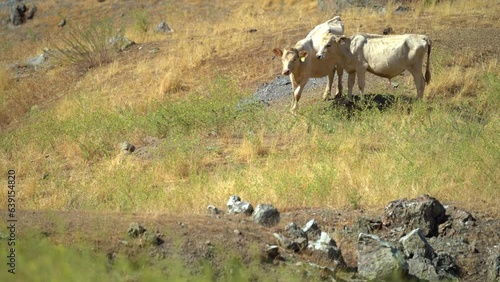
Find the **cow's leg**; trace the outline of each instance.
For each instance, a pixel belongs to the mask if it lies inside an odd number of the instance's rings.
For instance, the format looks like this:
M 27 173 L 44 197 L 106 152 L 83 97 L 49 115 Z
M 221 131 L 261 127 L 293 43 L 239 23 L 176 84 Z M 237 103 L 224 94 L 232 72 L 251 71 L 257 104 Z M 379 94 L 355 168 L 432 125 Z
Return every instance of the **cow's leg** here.
M 417 92 L 417 97 L 418 99 L 422 99 L 423 97 L 425 87 L 425 83 L 424 78 L 422 74 L 421 70 L 410 70 L 411 73 L 413 77 Z
M 334 75 L 334 71 L 336 70 L 334 70 L 328 74 L 328 83 L 325 90 L 323 95 L 322 98 L 323 100 L 327 100 L 330 95 L 332 86 L 333 85 Z
M 292 87 L 292 109 L 295 105 L 295 96 L 294 94 L 298 85 L 295 81 L 293 74 L 290 74 L 290 79 Z
M 353 88 L 355 81 L 356 76 L 356 72 L 352 72 L 348 74 L 348 95 L 347 95 L 349 100 L 352 100 L 352 94 Z
M 364 69 L 357 71 L 358 81 L 358 85 L 360 92 L 361 96 L 363 96 L 364 95 L 365 85 L 366 70 Z
M 339 66 L 336 67 L 336 68 L 338 79 L 338 85 L 335 97 L 336 99 L 341 97 L 342 95 L 343 88 L 342 84 L 343 74 L 343 67 Z
M 305 79 L 298 84 L 294 91 L 294 101 L 293 105 L 291 109 L 291 113 L 294 114 L 295 114 L 298 108 L 298 103 L 301 97 L 301 94 L 305 85 L 308 82 Z

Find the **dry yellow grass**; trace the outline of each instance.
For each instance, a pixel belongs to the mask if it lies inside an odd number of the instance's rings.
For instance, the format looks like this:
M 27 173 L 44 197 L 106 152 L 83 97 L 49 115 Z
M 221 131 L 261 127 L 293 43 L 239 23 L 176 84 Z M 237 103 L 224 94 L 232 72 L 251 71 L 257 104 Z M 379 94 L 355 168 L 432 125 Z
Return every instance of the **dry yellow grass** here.
M 447 200 L 454 200 L 453 191 L 476 185 L 472 180 L 480 178 L 478 170 L 458 171 L 459 179 L 465 179 L 467 183 L 442 182 L 439 191 L 426 181 L 407 183 L 401 178 L 391 179 L 391 175 L 402 174 L 398 163 L 387 151 L 388 143 L 380 134 L 346 131 L 341 140 L 310 126 L 306 118 L 288 116 L 287 105 L 274 107 L 276 128 L 283 124 L 288 128 L 269 132 L 263 129 L 247 136 L 237 136 L 227 127 L 216 137 L 214 154 L 197 151 L 214 144 L 204 140 L 178 153 L 169 147 L 160 149 L 161 159 L 143 159 L 120 154 L 118 148 L 96 158 L 89 158 L 82 143 L 98 138 L 107 139 L 106 133 L 78 132 L 77 137 L 52 136 L 53 140 L 43 140 L 45 147 L 37 145 L 40 141 L 27 139 L 27 144 L 15 143 L 17 147 L 0 155 L 1 167 L 14 167 L 19 171 L 20 195 L 24 209 L 83 209 L 182 212 L 201 212 L 204 206 L 194 204 L 193 195 L 206 195 L 203 203 L 225 203 L 229 194 L 237 194 L 250 201 L 278 202 L 284 208 L 315 204 L 331 207 L 352 206 L 359 194 L 364 196 L 357 205 L 370 207 L 384 203 L 390 198 L 409 197 L 428 192 Z M 161 11 L 150 16 L 152 25 L 164 17 L 176 31 L 170 35 L 160 35 L 151 31 L 141 34 L 128 25 L 125 35 L 138 41 L 138 45 L 123 53 L 113 62 L 81 73 L 75 73 L 70 67 L 58 68 L 43 73 L 47 83 L 38 85 L 29 80 L 12 85 L 12 69 L 0 70 L 1 119 L 8 124 L 26 117 L 26 121 L 10 127 L 14 132 L 36 122 L 25 116 L 33 105 L 41 105 L 41 112 L 50 113 L 59 122 L 83 119 L 92 114 L 127 113 L 138 118 L 154 111 L 162 105 L 185 99 L 194 92 L 202 98 L 207 97 L 215 77 L 221 73 L 235 79 L 243 89 L 254 89 L 257 84 L 274 78 L 281 66 L 271 53 L 272 48 L 293 44 L 316 25 L 329 19 L 330 15 L 316 10 L 317 1 L 277 1 L 263 0 L 251 3 L 226 1 L 210 3 L 198 9 L 205 1 L 186 1 L 186 7 Z M 342 12 L 347 34 L 359 32 L 380 32 L 389 24 L 399 33 L 409 32 L 420 33 L 448 28 L 458 23 L 465 27 L 477 24 L 483 26 L 496 25 L 498 6 L 495 0 L 475 1 L 454 1 L 452 7 L 447 3 L 422 6 L 422 1 L 416 2 L 410 15 L 375 14 L 367 10 L 353 9 Z M 498 73 L 498 61 L 494 59 L 483 63 L 472 50 L 441 58 L 433 68 L 441 68 L 441 73 L 433 73 L 433 80 L 426 90 L 427 97 L 445 97 L 460 100 L 477 96 L 483 73 Z M 98 2 L 84 1 L 75 5 L 68 16 L 76 20 L 79 9 L 98 11 Z M 124 128 L 121 136 L 135 144 L 144 145 L 145 131 L 129 132 Z M 400 123 L 401 130 L 414 122 L 410 116 L 397 116 L 384 122 L 387 127 Z M 8 60 L 25 59 L 26 54 L 14 49 Z M 45 47 L 46 41 L 27 43 L 35 50 Z M 321 146 L 331 146 L 336 155 L 328 156 Z M 45 1 L 41 7 L 51 8 L 57 1 Z M 57 15 L 47 20 L 57 26 Z M 194 139 L 205 139 L 206 132 Z M 423 162 L 423 166 L 432 168 L 432 164 Z M 110 5 L 121 3 L 117 1 L 107 1 Z M 0 201 L 4 201 L 5 194 L 0 194 Z M 31 129 L 34 136 L 39 128 Z M 0 59 L 8 59 L 2 54 Z

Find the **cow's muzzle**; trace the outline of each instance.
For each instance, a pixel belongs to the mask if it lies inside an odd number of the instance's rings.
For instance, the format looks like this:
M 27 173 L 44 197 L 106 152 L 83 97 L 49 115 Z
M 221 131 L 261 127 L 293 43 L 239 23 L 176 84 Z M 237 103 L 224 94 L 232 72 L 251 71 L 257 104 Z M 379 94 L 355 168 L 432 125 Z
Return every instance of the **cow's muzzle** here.
M 287 70 L 283 70 L 282 73 L 284 75 L 289 75 L 290 74 L 290 70 L 286 69 Z

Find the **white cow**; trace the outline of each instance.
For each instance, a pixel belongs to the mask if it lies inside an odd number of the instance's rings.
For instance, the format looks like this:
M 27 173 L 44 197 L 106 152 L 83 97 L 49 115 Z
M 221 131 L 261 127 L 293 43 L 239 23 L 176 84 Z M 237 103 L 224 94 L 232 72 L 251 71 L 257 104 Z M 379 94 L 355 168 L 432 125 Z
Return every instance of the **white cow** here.
M 336 95 L 340 97 L 342 90 L 342 68 L 337 68 L 337 62 L 335 57 L 328 58 L 324 60 L 318 60 L 314 55 L 318 51 L 323 39 L 325 33 L 330 33 L 338 35 L 343 35 L 344 31 L 344 27 L 339 15 L 317 26 L 303 39 L 299 41 L 292 47 L 286 48 L 283 50 L 277 48 L 273 49 L 275 55 L 282 58 L 283 67 L 282 74 L 286 75 L 290 75 L 294 100 L 291 110 L 294 114 L 298 108 L 298 101 L 300 100 L 301 94 L 309 78 L 314 78 L 328 76 L 328 83 L 322 99 L 327 99 L 330 94 L 334 78 L 335 71 L 337 71 L 338 77 L 338 87 Z
M 423 98 L 425 85 L 424 81 L 428 84 L 431 78 L 430 71 L 430 64 L 431 42 L 427 36 L 414 34 L 396 35 L 386 35 L 360 34 L 349 37 L 340 36 L 330 33 L 325 33 L 322 42 L 316 57 L 321 60 L 334 57 L 341 61 L 342 66 L 348 73 L 348 98 L 352 99 L 352 90 L 355 80 L 356 73 L 358 76 L 358 85 L 362 95 L 365 87 L 365 75 L 367 71 L 381 77 L 389 78 L 389 80 L 407 70 L 412 74 L 416 88 L 418 98 Z M 427 60 L 425 78 L 422 74 L 423 59 L 427 50 Z

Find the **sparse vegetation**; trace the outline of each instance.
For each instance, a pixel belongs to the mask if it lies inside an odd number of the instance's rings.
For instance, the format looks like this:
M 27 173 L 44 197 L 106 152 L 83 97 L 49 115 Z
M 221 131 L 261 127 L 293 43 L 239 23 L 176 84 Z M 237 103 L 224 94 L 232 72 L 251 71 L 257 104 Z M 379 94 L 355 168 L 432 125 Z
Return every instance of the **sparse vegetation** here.
M 241 52 L 227 46 L 238 44 L 250 50 L 257 44 L 242 29 L 229 37 L 225 36 L 233 25 L 226 21 L 218 25 L 211 24 L 211 35 L 187 25 L 174 36 L 184 51 L 170 53 L 150 70 L 150 61 L 139 61 L 136 65 L 142 77 L 117 85 L 112 82 L 114 77 L 130 78 L 123 70 L 125 62 L 119 61 L 88 73 L 68 95 L 49 108 L 34 112 L 15 130 L 7 132 L 0 137 L 3 165 L 10 167 L 14 158 L 24 183 L 19 199 L 26 208 L 122 210 L 127 211 L 150 210 L 167 212 L 198 211 L 204 206 L 196 207 L 189 199 L 192 194 L 214 191 L 205 197 L 206 204 L 223 202 L 228 193 L 239 193 L 250 200 L 263 199 L 280 202 L 283 207 L 307 205 L 368 207 L 379 204 L 386 199 L 428 193 L 450 200 L 459 200 L 453 196 L 457 190 L 487 202 L 494 201 L 498 157 L 497 146 L 486 141 L 496 139 L 498 118 L 497 64 L 495 60 L 477 61 L 472 53 L 464 53 L 458 58 L 435 47 L 432 59 L 434 79 L 425 94 L 436 99 L 423 104 L 411 105 L 408 113 L 405 105 L 397 105 L 388 111 L 364 110 L 347 119 L 344 109 L 321 111 L 322 103 L 311 103 L 298 118 L 285 114 L 286 107 L 265 108 L 250 104 L 242 108 L 238 101 L 249 94 L 238 86 L 248 75 L 237 76 L 242 66 L 237 62 L 231 67 L 217 61 Z M 110 20 L 71 30 L 63 39 L 67 48 L 60 49 L 70 61 L 99 66 L 110 57 L 107 39 L 115 33 Z M 125 139 L 142 146 L 146 136 L 154 136 L 163 140 L 155 154 L 168 157 L 153 157 L 145 161 L 137 157 L 120 155 L 116 144 Z M 169 79 L 166 94 L 155 94 L 154 81 L 159 84 L 165 71 Z M 347 11 L 346 30 L 354 30 L 353 26 L 362 21 Z M 191 80 L 192 73 L 198 69 L 210 71 L 205 79 Z M 143 79 L 152 89 L 134 89 L 133 84 Z M 266 21 L 246 18 L 247 24 L 259 26 Z M 320 14 L 301 25 L 320 22 Z M 411 88 L 410 80 L 400 88 L 401 93 Z M 471 162 L 470 152 L 476 152 L 477 162 Z M 4 105 L 14 98 L 9 96 L 1 101 Z M 227 39 L 215 41 L 207 35 Z M 2 74 L 2 85 L 6 84 L 6 74 Z M 429 13 L 437 13 L 432 3 Z M 282 41 L 294 41 L 289 37 L 281 37 Z M 264 19 L 266 14 L 259 12 L 258 18 Z M 217 67 L 205 68 L 206 62 Z M 249 68 L 263 68 L 257 63 Z M 267 63 L 271 69 L 279 66 Z M 175 62 L 176 68 L 167 68 Z
M 447 202 L 459 203 L 466 208 L 481 204 L 496 216 L 500 214 L 498 197 L 500 157 L 499 143 L 500 73 L 497 53 L 450 48 L 439 41 L 433 45 L 431 60 L 433 80 L 426 88 L 424 101 L 409 103 L 402 99 L 387 109 L 365 108 L 355 111 L 321 102 L 317 93 L 304 97 L 299 116 L 289 115 L 289 101 L 273 103 L 270 107 L 247 101 L 258 84 L 274 79 L 281 66 L 271 55 L 272 48 L 293 44 L 317 24 L 326 20 L 332 13 L 316 10 L 316 1 L 219 1 L 215 2 L 189 1 L 177 7 L 175 1 L 167 1 L 173 8 L 155 13 L 148 10 L 130 9 L 133 21 L 120 32 L 108 21 L 69 26 L 55 34 L 59 50 L 70 63 L 44 70 L 32 76 L 17 75 L 20 70 L 6 66 L 23 56 L 16 46 L 6 42 L 0 43 L 0 61 L 7 62 L 0 70 L 0 168 L 17 170 L 19 208 L 26 210 L 80 210 L 106 212 L 200 213 L 210 204 L 223 205 L 230 194 L 237 194 L 251 202 L 270 202 L 282 209 L 310 206 L 333 208 L 369 209 L 384 204 L 390 199 L 428 194 Z M 499 6 L 496 0 L 474 1 L 413 1 L 410 15 L 387 14 L 383 16 L 367 8 L 346 9 L 342 14 L 347 34 L 366 32 L 379 33 L 390 24 L 397 33 L 427 33 L 445 30 L 458 25 L 489 27 L 497 25 Z M 103 258 L 85 251 L 82 260 L 97 271 L 74 274 L 86 280 L 145 280 L 136 270 L 149 267 L 142 263 L 118 262 L 117 270 L 108 272 Z M 57 247 L 43 240 L 35 247 L 50 254 L 45 263 L 31 259 L 32 251 L 21 249 L 20 257 L 30 262 L 25 267 L 54 279 L 45 269 L 68 254 L 79 264 L 83 252 Z M 110 48 L 109 38 L 122 34 L 139 37 L 141 47 L 117 54 Z M 167 16 L 175 31 L 168 39 L 147 35 L 152 23 Z M 26 31 L 31 49 L 43 49 L 48 32 L 31 28 Z M 399 88 L 390 90 L 397 98 L 415 95 L 411 77 L 401 76 Z M 258 271 L 242 269 L 237 260 L 226 264 L 233 272 L 226 280 L 258 276 Z M 135 144 L 144 154 L 123 154 L 118 146 L 123 140 Z M 373 93 L 387 92 L 385 82 L 380 80 L 370 86 Z M 213 274 L 208 267 L 199 276 L 209 282 Z M 164 273 L 151 270 L 149 279 L 164 278 Z M 6 203 L 7 193 L 0 193 L 0 202 Z M 183 279 L 185 273 L 173 273 L 171 277 Z M 87 70 L 83 73 L 74 72 L 74 66 Z M 153 146 L 147 138 L 158 138 Z M 39 5 L 51 5 L 51 0 Z
M 122 35 L 117 32 L 115 27 L 110 19 L 96 20 L 91 22 L 89 26 L 77 25 L 68 27 L 68 31 L 60 35 L 58 39 L 62 42 L 56 45 L 56 49 L 61 53 L 63 59 L 73 64 L 78 64 L 80 68 L 87 69 L 100 66 L 103 64 L 110 63 L 114 58 L 116 54 L 116 50 L 115 45 L 121 42 L 115 42 L 121 40 Z

